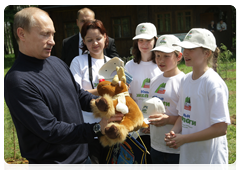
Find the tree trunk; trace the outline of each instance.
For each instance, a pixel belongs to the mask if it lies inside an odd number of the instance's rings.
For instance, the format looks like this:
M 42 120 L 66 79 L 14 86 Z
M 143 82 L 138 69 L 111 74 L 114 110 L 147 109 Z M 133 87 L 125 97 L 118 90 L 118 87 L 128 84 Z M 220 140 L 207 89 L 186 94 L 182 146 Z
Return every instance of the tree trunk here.
M 14 49 L 15 59 L 17 57 L 19 50 L 18 48 L 18 44 L 14 36 L 13 29 L 13 23 L 10 23 L 10 27 L 12 36 L 11 36 L 13 48 Z M 10 9 L 12 10 L 16 10 L 14 8 L 14 5 L 10 5 Z

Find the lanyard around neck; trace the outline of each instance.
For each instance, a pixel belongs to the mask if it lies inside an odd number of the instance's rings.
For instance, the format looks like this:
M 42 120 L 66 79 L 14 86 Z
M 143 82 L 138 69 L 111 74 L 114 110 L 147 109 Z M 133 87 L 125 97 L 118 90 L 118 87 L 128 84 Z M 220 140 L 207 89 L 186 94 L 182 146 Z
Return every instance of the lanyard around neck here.
M 92 73 L 92 62 L 91 58 L 93 58 L 89 55 L 91 54 L 88 54 L 88 61 L 89 75 L 89 79 L 93 90 L 94 88 L 92 81 L 93 80 Z M 106 58 L 104 55 L 104 63 L 106 63 Z

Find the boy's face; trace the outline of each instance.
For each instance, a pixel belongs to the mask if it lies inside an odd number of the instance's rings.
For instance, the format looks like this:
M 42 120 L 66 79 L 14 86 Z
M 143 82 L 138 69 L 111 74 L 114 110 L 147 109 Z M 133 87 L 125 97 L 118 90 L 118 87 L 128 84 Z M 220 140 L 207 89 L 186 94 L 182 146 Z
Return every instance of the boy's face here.
M 158 66 L 160 70 L 164 72 L 166 76 L 166 73 L 170 73 L 174 71 L 174 70 L 177 66 L 178 62 L 181 58 L 181 57 L 176 56 L 175 52 L 170 53 L 166 53 L 158 51 L 155 51 L 155 59 Z

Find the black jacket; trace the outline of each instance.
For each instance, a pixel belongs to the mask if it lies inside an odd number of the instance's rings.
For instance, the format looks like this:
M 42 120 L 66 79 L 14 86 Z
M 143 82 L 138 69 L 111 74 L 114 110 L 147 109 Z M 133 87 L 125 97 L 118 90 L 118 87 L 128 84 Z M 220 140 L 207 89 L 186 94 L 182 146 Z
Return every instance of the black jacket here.
M 76 34 L 63 40 L 62 53 L 61 59 L 62 59 L 69 67 L 73 58 L 79 55 L 79 34 Z M 107 48 L 105 49 L 104 50 L 104 55 L 105 55 L 111 58 L 115 57 L 119 57 L 113 38 L 108 37 L 109 39 L 109 43 Z
M 71 164 L 75 164 L 84 163 L 84 162 L 88 156 L 88 143 L 93 141 L 95 134 L 93 130 L 93 124 L 85 124 L 83 118 L 81 110 L 91 111 L 90 104 L 90 100 L 97 97 L 81 89 L 74 79 L 67 65 L 59 58 L 51 56 L 44 60 L 40 60 L 20 53 L 12 67 L 6 75 L 4 81 L 4 96 L 17 131 L 20 149 L 22 156 L 28 159 L 29 163 L 40 164 L 52 164 L 56 163 Z

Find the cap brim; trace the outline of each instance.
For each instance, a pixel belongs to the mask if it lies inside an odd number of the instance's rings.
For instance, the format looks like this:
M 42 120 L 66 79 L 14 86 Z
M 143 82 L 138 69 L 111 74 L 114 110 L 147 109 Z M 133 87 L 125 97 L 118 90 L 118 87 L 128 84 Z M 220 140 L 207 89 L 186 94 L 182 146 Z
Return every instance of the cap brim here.
M 140 34 L 138 35 L 133 38 L 133 40 L 140 39 L 148 39 L 149 40 L 153 38 L 154 36 L 146 34 Z
M 166 53 L 171 53 L 175 51 L 175 49 L 170 49 L 172 48 L 157 46 L 159 47 L 156 47 L 150 51 L 160 51 Z
M 183 42 L 175 43 L 174 42 L 173 46 L 179 46 L 183 48 L 190 49 L 194 48 L 201 47 L 201 46 L 194 44 L 188 41 L 181 41 Z

